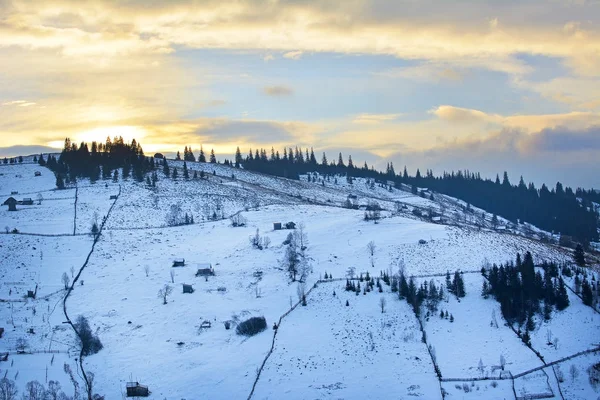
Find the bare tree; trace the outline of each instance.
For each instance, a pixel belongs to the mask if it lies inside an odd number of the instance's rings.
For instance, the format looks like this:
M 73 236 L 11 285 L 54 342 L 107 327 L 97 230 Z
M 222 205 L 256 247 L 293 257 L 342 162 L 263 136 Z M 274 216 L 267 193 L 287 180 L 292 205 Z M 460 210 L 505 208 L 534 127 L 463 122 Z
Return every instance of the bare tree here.
M 65 271 L 62 275 L 61 280 L 64 286 L 65 290 L 67 290 L 68 289 L 70 280 L 66 272 Z
M 144 267 L 144 271 L 147 278 L 149 275 L 150 267 L 149 265 L 145 265 Z
M 60 382 L 52 380 L 51 379 L 48 383 L 48 388 L 46 394 L 49 400 L 56 400 L 63 399 L 65 398 L 64 393 L 61 392 L 61 386 Z
M 260 235 L 259 230 L 257 227 L 255 234 L 249 237 L 249 241 L 252 246 L 253 247 L 258 249 L 261 250 L 263 249 L 263 239 Z
M 297 293 L 299 301 L 302 303 L 302 306 L 306 306 L 307 305 L 306 300 L 306 287 L 304 282 L 299 282 L 297 288 Z
M 165 284 L 163 288 L 159 290 L 158 295 L 159 298 L 162 298 L 164 306 L 165 305 L 167 304 L 167 297 L 172 293 L 172 289 L 173 290 L 171 286 L 167 284 Z
M 174 283 L 175 271 L 176 270 L 172 269 L 171 268 L 170 273 L 171 282 Z
M 5 400 L 16 400 L 18 391 L 14 381 L 10 380 L 6 378 L 2 378 L 0 381 L 0 399 Z
M 267 236 L 264 236 L 263 239 L 263 245 L 265 249 L 268 248 L 271 243 L 271 239 Z
M 182 209 L 180 204 L 172 204 L 170 207 L 169 211 L 166 216 L 166 222 L 168 226 L 173 226 L 182 225 L 184 221 L 183 222 L 182 213 Z
M 579 371 L 576 365 L 574 364 L 572 364 L 569 370 L 569 373 L 572 379 L 572 383 L 578 377 L 579 373 Z
M 26 383 L 25 391 L 23 395 L 23 399 L 30 400 L 46 400 L 46 390 L 44 386 L 36 380 Z
M 298 229 L 294 232 L 296 236 L 298 246 L 302 252 L 307 248 L 308 244 L 308 240 L 306 232 L 306 227 L 304 223 L 300 222 L 298 226 Z
M 481 358 L 480 358 L 477 369 L 478 369 L 481 375 L 483 375 L 484 371 L 484 366 Z
M 369 253 L 372 267 L 374 267 L 374 256 L 376 248 L 375 242 L 374 241 L 370 241 L 367 245 L 367 249 Z
M 382 314 L 383 313 L 385 312 L 385 308 L 387 303 L 385 297 L 381 296 L 379 301 L 379 305 L 381 309 Z
M 355 267 L 352 267 L 352 266 L 347 269 L 346 274 L 350 279 L 353 279 L 355 275 Z

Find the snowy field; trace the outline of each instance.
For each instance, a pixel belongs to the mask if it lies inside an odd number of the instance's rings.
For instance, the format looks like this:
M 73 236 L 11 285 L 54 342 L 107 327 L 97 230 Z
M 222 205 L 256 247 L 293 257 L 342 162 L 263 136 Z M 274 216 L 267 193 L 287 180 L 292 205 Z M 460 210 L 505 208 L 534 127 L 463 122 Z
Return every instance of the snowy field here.
M 474 274 L 463 274 L 465 284 L 466 296 L 458 301 L 454 295 L 448 294 L 447 300 L 439 303 L 439 312 L 423 319 L 429 343 L 434 349 L 443 378 L 468 378 L 499 377 L 501 372 L 500 356 L 506 360 L 505 371 L 510 371 L 513 375 L 542 365 L 541 361 L 522 342 L 503 321 L 499 304 L 493 298 L 483 299 L 481 293 L 483 278 L 479 273 Z M 453 316 L 455 321 L 440 318 L 439 314 L 441 310 Z M 444 283 L 444 279 L 435 280 L 437 286 Z M 481 359 L 483 369 L 478 368 Z
M 273 354 L 269 359 L 255 392 L 255 399 L 303 399 L 310 398 L 329 399 L 352 398 L 358 393 L 367 393 L 375 398 L 384 399 L 411 398 L 434 399 L 441 398 L 439 386 L 430 357 L 423 343 L 416 318 L 408 305 L 400 302 L 390 293 L 371 292 L 366 295 L 343 291 L 343 282 L 321 283 L 311 294 L 306 307 L 300 307 L 286 318 L 279 329 Z M 379 301 L 386 298 L 387 304 L 382 314 Z
M 535 260 L 570 260 L 569 253 L 523 237 L 485 229 L 437 224 L 412 216 L 412 207 L 456 212 L 461 203 L 439 196 L 444 204 L 394 189 L 368 185 L 357 178 L 351 186 L 344 177 L 322 183 L 287 180 L 219 165 L 190 163 L 190 173 L 204 171 L 207 179 L 171 181 L 160 174 L 156 189 L 131 181 L 79 182 L 75 236 L 0 235 L 0 326 L 6 328 L 0 350 L 11 352 L 8 363 L 0 362 L 0 370 L 22 387 L 31 380 L 58 379 L 64 388 L 71 386 L 62 366 L 67 361 L 75 371 L 75 335 L 65 322 L 61 304 L 64 293 L 63 272 L 70 281 L 84 263 L 93 243 L 88 233 L 97 215 L 100 223 L 113 203 L 110 197 L 122 190 L 88 264 L 67 303 L 70 317 L 86 316 L 105 347 L 99 353 L 85 358 L 85 369 L 95 373 L 95 388 L 109 399 L 122 398 L 127 380 L 149 385 L 152 398 L 194 399 L 201 393 L 212 399 L 246 399 L 273 340 L 272 326 L 297 300 L 297 283 L 291 283 L 281 264 L 287 246 L 282 244 L 291 230 L 272 230 L 275 222 L 303 224 L 308 239 L 306 252 L 312 272 L 307 279 L 307 289 L 326 274 L 343 279 L 350 268 L 376 276 L 382 271 L 396 272 L 401 264 L 409 275 L 443 274 L 448 270 L 478 271 L 484 261 L 499 263 L 514 259 L 516 252 L 532 251 Z M 322 283 L 309 295 L 307 307 L 298 307 L 283 320 L 271 355 L 256 387 L 254 398 L 354 398 L 365 397 L 441 399 L 440 385 L 411 308 L 388 291 L 357 296 L 343 290 L 344 281 Z M 444 377 L 464 378 L 497 375 L 500 353 L 507 359 L 506 369 L 516 373 L 542 364 L 505 325 L 495 300 L 481 298 L 481 274 L 464 274 L 468 296 L 459 302 L 453 296 L 439 306 L 454 315 L 453 324 L 434 315 L 423 322 Z M 30 234 L 73 235 L 75 189 L 54 190 L 54 176 L 46 169 L 33 164 L 0 167 L 0 192 L 5 197 L 18 190 L 18 198 L 43 196 L 42 205 L 19 206 L 16 213 L 0 208 L 0 224 Z M 600 329 L 599 317 L 570 294 L 572 306 L 535 330 L 531 343 L 550 361 L 592 347 Z M 507 381 L 478 381 L 466 390 L 446 381 L 441 386 L 454 398 L 513 398 L 512 385 Z M 241 321 L 252 316 L 265 316 L 269 329 L 251 338 L 240 336 L 223 324 L 228 321 Z M 379 223 L 364 222 L 364 211 L 339 207 L 353 193 L 361 204 L 376 200 L 384 209 Z M 167 216 L 174 204 L 195 218 L 195 225 L 167 227 Z M 257 230 L 272 243 L 262 250 L 253 249 L 248 240 Z M 29 352 L 54 350 L 60 353 L 15 354 L 18 338 L 27 338 Z M 211 263 L 217 275 L 206 279 L 194 276 L 199 264 Z M 241 211 L 247 226 L 234 228 L 227 217 Z M 545 347 L 546 328 L 559 338 L 558 349 Z M 156 294 L 166 284 L 174 288 L 165 306 Z M 523 380 L 523 390 L 538 390 L 540 377 Z M 185 258 L 187 266 L 172 268 L 174 258 Z M 196 292 L 182 294 L 182 284 L 191 284 Z M 23 297 L 38 285 L 37 299 Z M 500 327 L 489 327 L 493 310 Z M 379 298 L 387 298 L 385 313 L 379 307 Z M 368 252 L 367 243 L 375 243 L 373 258 Z M 169 161 L 171 168 L 177 166 L 181 177 L 181 162 Z M 202 321 L 211 321 L 211 328 L 201 328 Z M 408 206 L 397 212 L 397 202 Z M 476 369 L 481 357 L 484 371 Z M 34 177 L 35 170 L 41 170 L 42 177 Z M 208 220 L 216 213 L 219 221 Z

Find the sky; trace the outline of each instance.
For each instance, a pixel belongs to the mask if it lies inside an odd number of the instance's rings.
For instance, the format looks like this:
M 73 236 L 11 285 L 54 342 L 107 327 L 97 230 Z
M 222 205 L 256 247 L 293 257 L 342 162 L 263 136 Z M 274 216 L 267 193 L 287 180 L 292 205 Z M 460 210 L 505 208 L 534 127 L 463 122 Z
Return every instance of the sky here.
M 383 169 L 390 160 L 398 171 L 406 165 L 410 173 L 433 168 L 434 174 L 461 169 L 477 171 L 490 178 L 506 170 L 515 184 L 521 175 L 528 182 L 600 188 L 600 0 L 393 0 L 238 0 L 234 1 L 74 0 L 24 1 L 0 0 L 0 156 L 27 154 L 61 147 L 66 136 L 77 142 L 107 139 L 118 135 L 141 142 L 146 153 L 183 151 L 183 147 L 214 149 L 219 158 L 230 157 L 238 145 L 244 154 L 251 148 L 313 147 L 319 160 L 322 151 L 331 159 L 351 155 L 355 164 L 368 163 Z

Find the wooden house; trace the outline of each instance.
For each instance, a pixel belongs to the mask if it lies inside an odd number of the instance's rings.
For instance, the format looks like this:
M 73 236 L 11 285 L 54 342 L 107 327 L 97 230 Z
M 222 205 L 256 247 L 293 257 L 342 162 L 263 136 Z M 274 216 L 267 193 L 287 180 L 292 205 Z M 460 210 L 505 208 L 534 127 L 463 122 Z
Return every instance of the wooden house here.
M 295 223 L 290 221 L 285 224 L 285 228 L 288 229 L 294 229 L 296 228 L 296 224 Z
M 185 266 L 185 259 L 183 258 L 173 259 L 173 267 L 180 267 Z
M 148 397 L 150 393 L 147 386 L 142 385 L 137 382 L 127 382 L 126 385 L 126 396 L 129 397 Z
M 117 195 L 111 195 L 110 198 L 110 200 L 116 200 L 117 199 Z
M 23 198 L 23 201 L 22 199 L 21 204 L 26 205 L 32 205 L 34 204 L 33 199 L 29 198 Z
M 214 276 L 215 274 L 214 269 L 213 269 L 211 264 L 209 263 L 201 263 L 203 264 L 198 264 L 198 268 L 196 273 L 195 275 L 196 277 L 203 276 L 207 277 L 210 276 Z
M 193 293 L 194 291 L 192 285 L 187 284 L 183 284 L 183 293 Z
M 282 224 L 279 222 L 275 223 L 273 223 L 273 230 L 281 230 L 282 228 Z
M 41 176 L 41 172 L 39 171 L 35 171 L 34 174 L 35 177 L 37 177 Z
M 17 200 L 12 197 L 10 197 L 2 204 L 8 206 L 8 211 L 17 211 L 16 205 L 18 204 Z

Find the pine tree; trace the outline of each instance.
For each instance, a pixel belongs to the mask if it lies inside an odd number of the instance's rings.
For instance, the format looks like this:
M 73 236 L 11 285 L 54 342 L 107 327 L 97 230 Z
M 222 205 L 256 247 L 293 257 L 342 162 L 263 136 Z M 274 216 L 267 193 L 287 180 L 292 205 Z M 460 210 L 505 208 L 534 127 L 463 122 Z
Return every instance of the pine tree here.
M 204 153 L 202 145 L 201 144 L 200 154 L 199 152 L 198 162 L 206 163 L 206 158 Z
M 211 149 L 210 158 L 210 163 L 214 163 L 213 164 L 217 162 L 216 157 L 214 151 L 214 149 Z
M 586 265 L 585 260 L 585 256 L 583 248 L 581 244 L 577 244 L 574 254 L 574 260 L 578 266 L 583 267 Z
M 181 156 L 179 151 L 177 151 L 176 158 L 177 161 L 181 161 Z
M 187 166 L 187 164 L 184 160 L 183 169 L 183 176 L 185 180 L 189 179 L 189 174 Z
M 239 146 L 236 148 L 235 159 L 235 168 L 240 168 L 240 166 L 243 161 L 242 156 L 240 151 Z
M 178 178 L 178 174 L 177 169 L 176 167 L 173 168 L 172 179 L 175 180 Z
M 582 299 L 584 304 L 590 306 L 592 306 L 593 302 L 593 294 L 591 286 L 588 281 L 587 279 L 583 279 L 582 286 Z
M 63 174 L 56 174 L 56 187 L 59 189 L 64 189 L 65 187 L 64 179 L 62 175 Z
M 166 177 L 169 177 L 170 175 L 170 169 L 167 162 L 166 158 L 164 159 L 163 160 L 163 172 Z
M 556 295 L 556 306 L 559 311 L 563 310 L 569 306 L 569 300 L 567 291 L 563 280 L 560 276 L 559 281 L 558 291 Z

